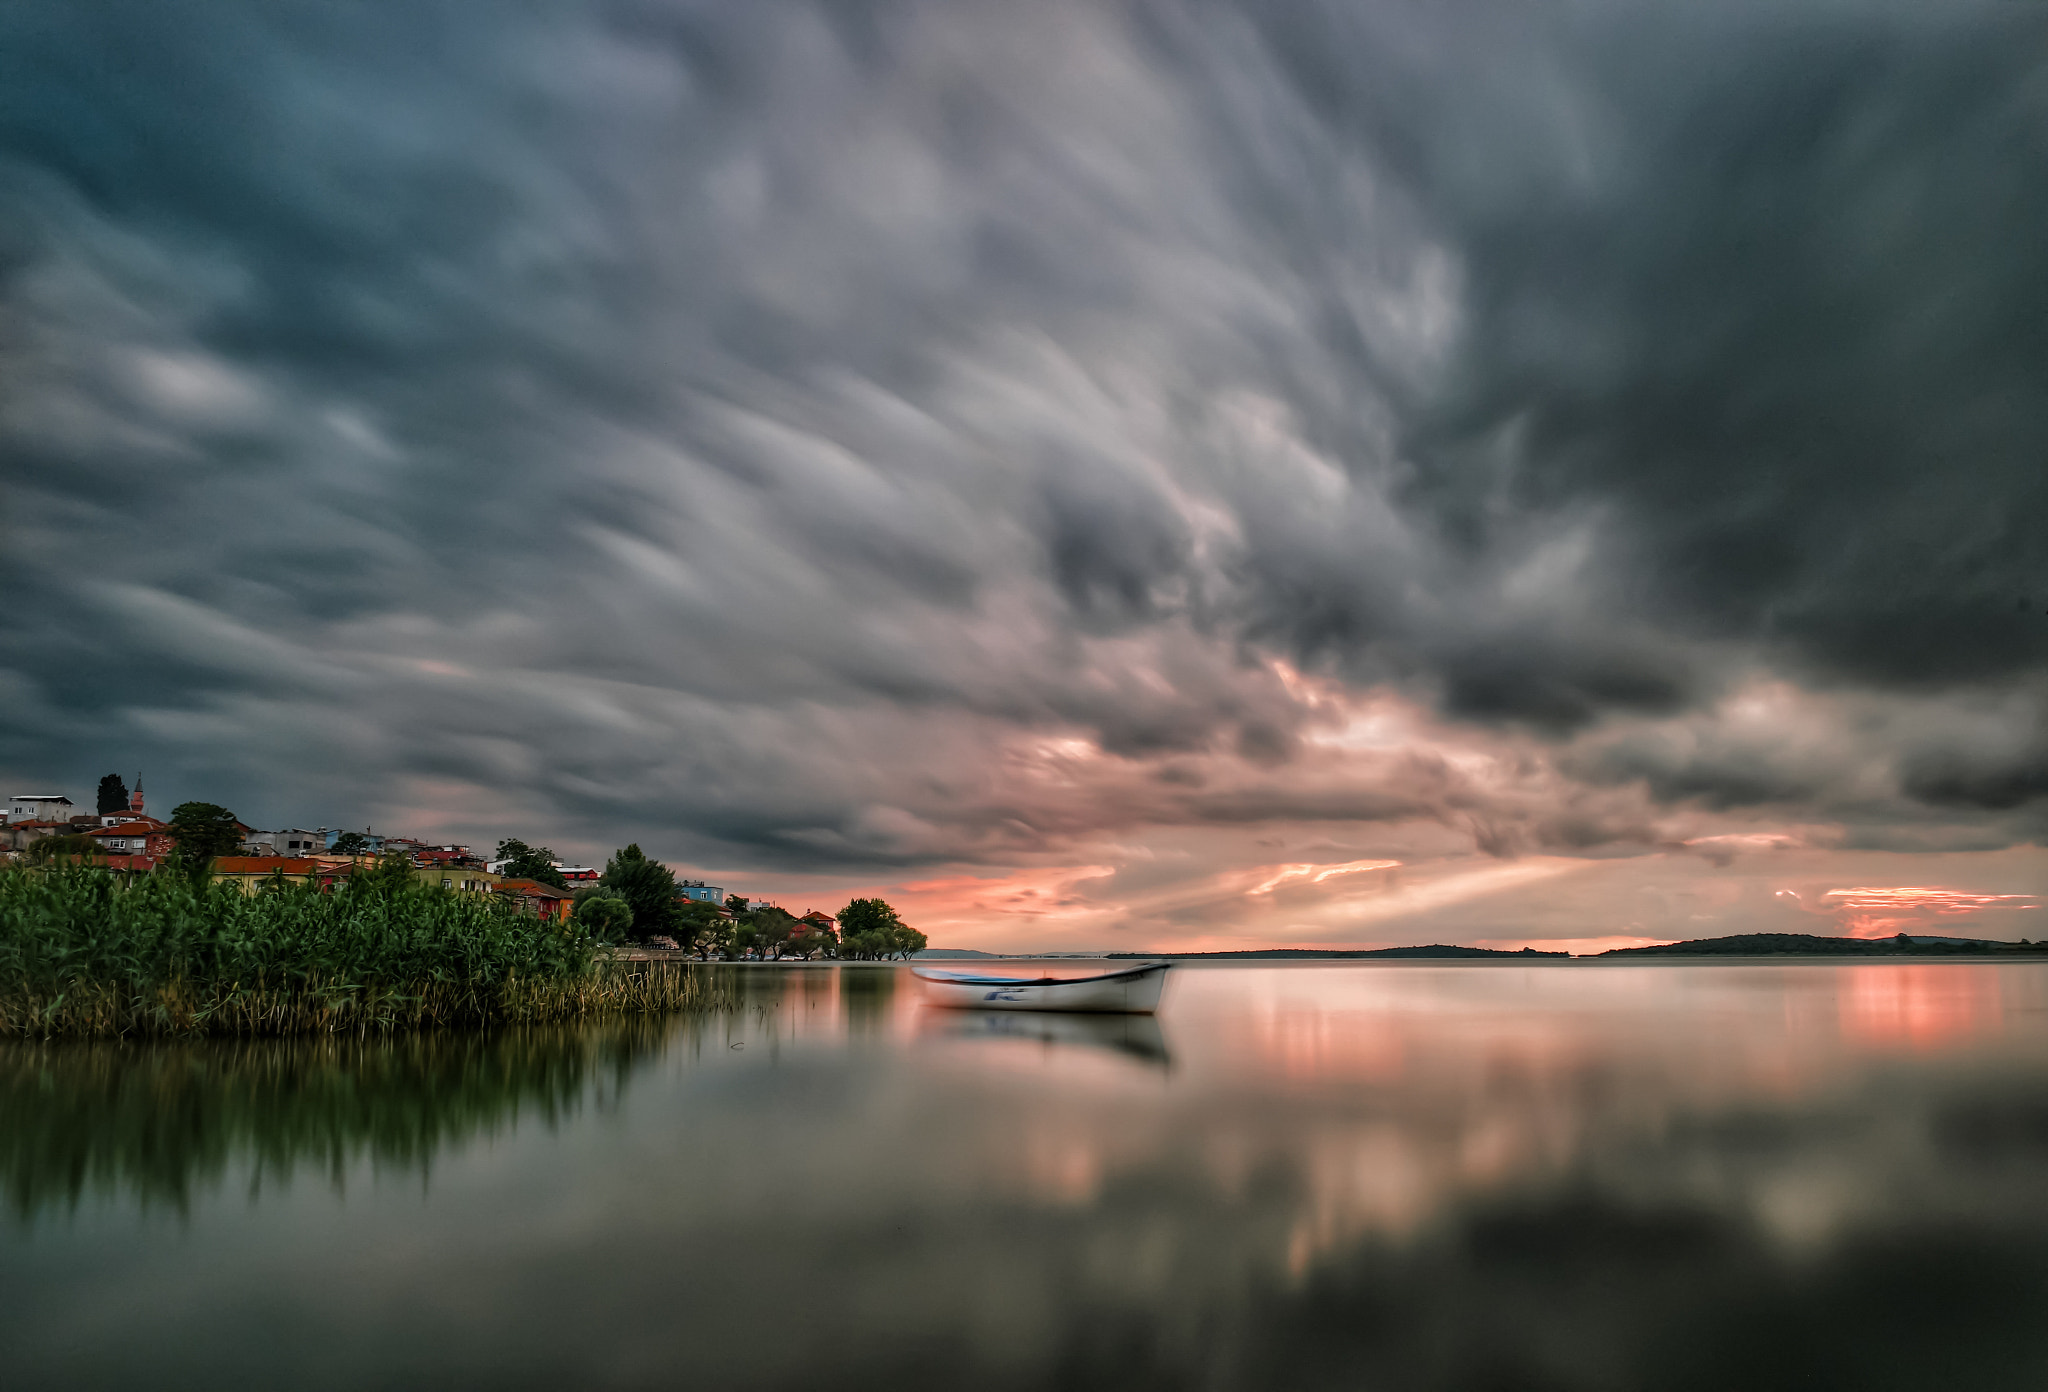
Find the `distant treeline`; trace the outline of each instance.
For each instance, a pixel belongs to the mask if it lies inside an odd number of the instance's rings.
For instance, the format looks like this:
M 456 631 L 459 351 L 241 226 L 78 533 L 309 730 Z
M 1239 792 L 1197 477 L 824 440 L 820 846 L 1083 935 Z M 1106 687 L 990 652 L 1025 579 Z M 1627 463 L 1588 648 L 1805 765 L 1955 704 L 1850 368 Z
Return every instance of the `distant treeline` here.
M 1788 934 L 1747 934 L 1717 938 L 1612 950 L 1587 957 L 1650 956 L 1781 956 L 1880 957 L 1905 956 L 1989 957 L 2048 954 L 2048 944 L 1916 940 L 1903 934 L 1893 938 L 1865 939 Z M 1496 950 L 1438 944 L 1366 950 L 1307 949 L 1269 949 L 1181 953 L 1111 952 L 1106 957 L 1184 960 L 1307 959 L 1325 960 L 1378 959 L 1488 959 L 1571 958 L 1566 951 Z
M 1602 957 L 1631 956 L 1876 956 L 1925 955 L 1979 957 L 2048 953 L 2048 944 L 1989 942 L 1949 942 L 1916 940 L 1906 935 L 1876 939 L 1865 939 L 1789 934 L 1749 934 L 1614 950 L 1595 955 Z

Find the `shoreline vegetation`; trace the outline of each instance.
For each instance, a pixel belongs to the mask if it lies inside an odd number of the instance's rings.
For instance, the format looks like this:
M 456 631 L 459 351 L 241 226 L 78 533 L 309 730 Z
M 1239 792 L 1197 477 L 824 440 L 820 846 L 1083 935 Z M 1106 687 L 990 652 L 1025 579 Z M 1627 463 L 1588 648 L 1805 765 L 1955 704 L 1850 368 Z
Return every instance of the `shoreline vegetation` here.
M 190 873 L 162 872 L 130 880 L 100 867 L 75 865 L 0 871 L 0 1037 L 83 1038 L 385 1034 L 421 1029 L 546 1024 L 593 1017 L 721 1009 L 726 1003 L 705 974 L 685 964 L 616 961 L 577 923 L 546 919 L 510 904 L 418 883 L 406 867 L 374 867 L 327 891 L 278 879 L 250 893 L 235 885 L 209 882 L 202 866 Z

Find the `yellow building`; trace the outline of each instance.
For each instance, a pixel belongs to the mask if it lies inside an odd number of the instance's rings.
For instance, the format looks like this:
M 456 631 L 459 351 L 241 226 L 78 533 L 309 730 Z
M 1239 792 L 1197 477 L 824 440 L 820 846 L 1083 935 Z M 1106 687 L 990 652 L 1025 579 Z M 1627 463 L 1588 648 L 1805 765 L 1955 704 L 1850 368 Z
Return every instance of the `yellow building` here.
M 365 872 L 378 864 L 376 856 L 252 857 L 219 857 L 210 866 L 214 879 L 234 881 L 250 894 L 276 874 L 289 883 L 316 883 L 329 890 L 355 873 Z M 483 869 L 449 865 L 412 866 L 411 874 L 414 881 L 464 893 L 489 893 L 502 878 Z
M 337 880 L 346 878 L 350 868 L 345 860 L 336 865 L 309 858 L 262 856 L 222 856 L 213 860 L 208 868 L 214 881 L 236 882 L 245 893 L 254 893 L 275 875 L 292 884 L 316 883 L 330 889 Z
M 415 862 L 409 870 L 415 882 L 465 893 L 488 893 L 502 878 L 482 868 L 440 862 L 421 865 Z M 351 856 L 320 855 L 311 858 L 328 867 L 339 867 L 342 874 L 366 872 L 381 863 L 378 855 L 364 854 Z
M 484 869 L 442 864 L 416 867 L 413 872 L 415 879 L 423 883 L 465 893 L 489 893 L 503 878 Z

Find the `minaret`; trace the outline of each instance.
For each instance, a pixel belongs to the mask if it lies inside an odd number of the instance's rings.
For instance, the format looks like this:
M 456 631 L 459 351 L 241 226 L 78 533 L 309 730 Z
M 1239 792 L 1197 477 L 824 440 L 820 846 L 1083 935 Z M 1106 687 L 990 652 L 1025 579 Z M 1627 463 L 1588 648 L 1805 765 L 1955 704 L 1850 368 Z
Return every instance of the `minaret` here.
M 138 772 L 137 779 L 130 799 L 129 810 L 131 816 L 138 818 L 144 816 L 145 803 L 142 782 L 142 774 Z

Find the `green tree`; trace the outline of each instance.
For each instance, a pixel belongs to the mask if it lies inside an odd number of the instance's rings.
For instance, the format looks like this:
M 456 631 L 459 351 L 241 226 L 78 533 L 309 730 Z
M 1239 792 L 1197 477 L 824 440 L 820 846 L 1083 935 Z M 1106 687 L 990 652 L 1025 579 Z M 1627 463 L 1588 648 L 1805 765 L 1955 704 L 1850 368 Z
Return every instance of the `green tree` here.
M 748 897 L 743 895 L 728 895 L 725 902 L 726 906 L 733 911 L 735 915 L 743 914 L 747 911 L 750 901 Z
M 871 932 L 887 933 L 901 924 L 894 909 L 882 899 L 853 899 L 837 914 L 839 933 L 844 940 Z
M 706 958 L 715 953 L 722 957 L 730 957 L 733 947 L 736 921 L 720 911 L 719 906 L 703 901 L 678 900 L 675 906 L 671 930 L 681 944 Z
M 750 920 L 743 918 L 737 918 L 732 925 L 732 950 L 736 956 L 743 958 L 753 955 L 762 947 L 761 934 Z
M 96 811 L 101 814 L 126 812 L 129 808 L 130 797 L 124 781 L 119 774 L 107 774 L 99 781 L 96 800 Z
M 359 855 L 371 853 L 372 847 L 370 838 L 364 834 L 348 831 L 340 834 L 336 839 L 331 849 L 335 855 Z
M 93 837 L 84 833 L 50 835 L 32 842 L 27 849 L 27 859 L 33 863 L 44 863 L 68 857 L 97 858 L 103 853 L 103 847 Z
M 899 957 L 907 959 L 928 945 L 928 936 L 902 922 L 892 906 L 878 898 L 853 900 L 837 915 L 842 942 L 841 955 L 868 960 L 883 960 Z
M 498 844 L 496 859 L 507 862 L 501 869 L 506 878 L 522 878 L 534 880 L 557 889 L 567 889 L 568 885 L 555 866 L 556 857 L 550 848 L 530 846 L 516 839 L 505 839 Z
M 735 928 L 733 921 L 714 915 L 707 919 L 701 919 L 687 925 L 686 930 L 689 936 L 683 940 L 689 949 L 696 952 L 700 959 L 707 959 L 714 954 L 722 958 L 730 958 L 734 948 Z
M 418 883 L 411 860 L 405 854 L 394 851 L 381 856 L 370 866 L 358 869 L 351 878 L 351 883 L 358 888 L 390 895 L 405 891 Z
M 749 911 L 745 916 L 745 921 L 754 934 L 756 944 L 764 958 L 784 956 L 785 945 L 801 926 L 795 918 L 778 907 L 765 904 Z
M 838 945 L 832 934 L 821 926 L 801 920 L 795 920 L 794 930 L 781 945 L 779 955 L 807 960 Z
M 186 802 L 175 808 L 170 819 L 169 834 L 175 839 L 177 858 L 189 866 L 199 866 L 220 856 L 234 853 L 240 849 L 242 833 L 234 814 L 219 805 L 203 802 Z
M 633 913 L 630 905 L 618 890 L 600 885 L 579 889 L 573 896 L 573 916 L 593 938 L 606 943 L 618 941 L 629 934 L 633 921 Z
M 608 859 L 599 884 L 618 891 L 632 909 L 631 933 L 634 937 L 644 939 L 658 933 L 670 933 L 677 912 L 674 874 L 664 865 L 645 856 L 637 844 L 630 844 Z
M 686 932 L 694 930 L 699 925 L 724 918 L 716 904 L 679 898 L 674 902 L 671 923 L 674 928 Z

